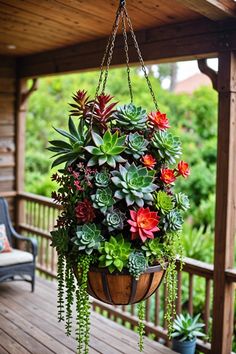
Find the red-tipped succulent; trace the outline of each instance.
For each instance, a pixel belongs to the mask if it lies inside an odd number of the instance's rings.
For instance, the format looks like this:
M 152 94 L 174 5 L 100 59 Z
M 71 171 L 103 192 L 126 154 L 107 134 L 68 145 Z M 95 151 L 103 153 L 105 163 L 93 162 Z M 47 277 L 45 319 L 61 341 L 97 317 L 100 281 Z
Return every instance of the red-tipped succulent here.
M 154 234 L 152 233 L 159 231 L 159 229 L 157 226 L 159 222 L 160 218 L 157 213 L 158 212 L 153 212 L 148 208 L 140 208 L 137 212 L 133 210 L 130 210 L 130 214 L 131 218 L 128 222 L 131 226 L 130 230 L 132 234 L 131 235 L 131 240 L 133 240 L 140 237 L 143 242 L 145 242 L 148 238 L 152 239 L 154 238 Z
M 164 169 L 165 168 L 161 169 L 161 175 L 160 179 L 166 184 L 171 184 L 176 181 L 175 171 L 171 169 L 166 168 Z
M 79 90 L 72 96 L 73 100 L 77 103 L 75 104 L 73 103 L 69 104 L 73 109 L 74 110 L 70 110 L 70 115 L 73 116 L 82 116 L 86 117 L 88 110 L 89 110 L 91 101 L 89 101 L 89 96 L 87 95 L 87 91 L 83 90 Z
M 156 163 L 156 159 L 150 154 L 145 154 L 147 155 L 144 155 L 141 159 L 142 164 L 149 169 L 153 169 L 154 168 Z
M 97 97 L 94 108 L 93 117 L 98 126 L 104 130 L 107 129 L 107 123 L 111 120 L 112 116 L 115 111 L 113 108 L 117 105 L 118 102 L 109 103 L 113 98 L 113 96 L 109 95 L 102 94 Z
M 182 175 L 185 179 L 186 178 L 190 175 L 190 169 L 188 163 L 183 161 L 180 161 L 178 164 L 178 175 Z
M 152 126 L 157 129 L 161 130 L 165 130 L 169 128 L 170 128 L 168 118 L 167 118 L 165 113 L 161 113 L 160 111 L 155 111 L 157 112 L 152 112 L 148 115 L 148 119 Z

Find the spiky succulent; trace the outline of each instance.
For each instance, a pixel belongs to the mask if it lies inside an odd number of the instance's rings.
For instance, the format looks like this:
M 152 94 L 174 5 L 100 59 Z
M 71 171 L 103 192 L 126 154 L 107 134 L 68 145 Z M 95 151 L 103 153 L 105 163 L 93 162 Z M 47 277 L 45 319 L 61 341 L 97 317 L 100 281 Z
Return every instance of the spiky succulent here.
M 79 250 L 83 251 L 87 254 L 91 254 L 94 250 L 97 250 L 100 246 L 101 243 L 104 239 L 101 233 L 100 229 L 97 228 L 96 224 L 92 223 L 88 224 L 85 224 L 81 226 L 77 226 L 76 237 L 72 238 L 72 242 L 77 246 Z
M 62 254 L 64 255 L 68 250 L 68 244 L 69 240 L 68 235 L 68 231 L 64 228 L 60 228 L 58 229 L 50 232 L 50 233 L 52 237 L 51 241 L 51 246 L 56 248 L 58 254 Z
M 153 238 L 155 239 L 151 239 L 144 243 L 145 244 L 141 247 L 142 249 L 145 253 L 146 258 L 148 258 L 150 264 L 152 264 L 161 260 L 162 258 L 163 260 L 163 244 L 161 243 L 159 238 Z
M 97 187 L 101 187 L 105 188 L 109 185 L 111 181 L 110 176 L 107 170 L 105 169 L 104 168 L 101 172 L 97 172 L 95 175 L 95 184 Z
M 125 199 L 128 206 L 129 206 L 135 203 L 140 207 L 143 207 L 144 201 L 149 202 L 153 200 L 153 197 L 151 193 L 157 189 L 157 186 L 153 183 L 155 171 L 149 170 L 144 167 L 136 166 L 133 162 L 133 164 L 126 163 L 125 167 L 121 165 L 119 167 L 119 171 L 112 171 L 112 181 L 118 189 L 113 196 L 119 199 Z
M 190 207 L 189 199 L 187 195 L 183 193 L 180 192 L 180 193 L 175 194 L 173 199 L 175 204 L 178 209 L 185 211 L 189 209 Z
M 144 137 L 144 136 L 136 132 L 134 133 L 130 133 L 127 138 L 127 144 L 126 153 L 128 154 L 132 154 L 135 159 L 139 159 L 144 153 L 147 149 L 148 142 Z
M 116 106 L 117 102 L 110 103 L 114 96 L 102 94 L 97 97 L 97 98 L 95 102 L 94 109 L 92 116 L 93 120 L 93 124 L 102 129 L 105 130 L 108 128 L 108 123 L 112 118 L 115 112 L 114 107 Z
M 146 259 L 146 258 L 142 252 L 139 252 L 135 251 L 130 254 L 128 264 L 129 273 L 136 279 L 138 279 L 141 274 L 145 271 L 148 265 Z
M 89 111 L 91 102 L 92 102 L 89 98 L 87 91 L 83 90 L 78 90 L 72 97 L 75 102 L 75 103 L 68 104 L 74 109 L 70 110 L 70 116 L 76 116 L 80 118 L 83 116 L 85 119 L 88 111 Z
M 130 103 L 130 104 L 122 106 L 117 108 L 117 112 L 115 116 L 116 118 L 117 126 L 123 127 L 127 130 L 141 130 L 146 129 L 147 115 L 147 114 L 146 110 L 141 107 L 136 107 L 134 104 Z
M 173 208 L 173 203 L 171 198 L 165 191 L 161 191 L 161 190 L 155 193 L 154 194 L 154 204 L 157 210 L 158 210 L 164 215 L 171 211 Z
M 121 163 L 126 161 L 119 155 L 126 149 L 124 145 L 126 137 L 125 135 L 118 137 L 118 130 L 112 135 L 108 129 L 102 138 L 98 133 L 92 132 L 92 137 L 94 142 L 96 146 L 88 146 L 84 149 L 94 156 L 88 161 L 88 166 L 93 166 L 97 164 L 102 165 L 106 163 L 110 166 L 115 168 L 117 162 Z
M 71 117 L 70 116 L 68 123 L 69 132 L 58 128 L 54 128 L 58 133 L 68 139 L 68 142 L 63 140 L 53 140 L 48 142 L 53 146 L 46 148 L 56 154 L 51 157 L 57 157 L 52 164 L 52 168 L 64 162 L 68 165 L 72 163 L 79 158 L 84 160 L 83 147 L 86 141 L 87 131 L 86 125 L 84 123 L 81 119 L 76 129 L 76 127 Z
M 101 254 L 99 258 L 99 267 L 108 267 L 108 268 L 111 273 L 115 271 L 117 269 L 121 272 L 123 268 L 127 266 L 128 260 L 131 250 L 131 243 L 125 240 L 124 241 L 123 235 L 119 234 L 116 238 L 112 236 L 111 237 L 109 241 L 105 241 L 101 246 L 99 250 Z
M 156 149 L 157 147 L 157 151 L 159 158 L 163 160 L 163 162 L 173 164 L 171 163 L 175 163 L 176 159 L 181 155 L 181 145 L 178 137 L 173 136 L 170 132 L 160 130 L 156 132 L 155 133 L 153 137 L 152 144 Z
M 178 317 L 174 320 L 173 328 L 174 332 L 170 335 L 174 338 L 177 338 L 180 342 L 187 341 L 191 341 L 195 339 L 197 337 L 201 337 L 205 335 L 201 332 L 202 327 L 206 326 L 198 321 L 200 317 L 200 314 L 196 315 L 195 317 L 191 317 L 190 314 L 188 314 L 184 316 L 181 314 L 176 316 Z
M 122 230 L 124 225 L 125 215 L 126 214 L 122 213 L 119 209 L 114 209 L 107 213 L 106 216 L 104 223 L 104 224 L 108 226 L 108 230 L 110 231 L 115 230 Z
M 96 190 L 96 194 L 92 195 L 91 198 L 93 202 L 93 207 L 100 210 L 102 213 L 106 213 L 109 207 L 110 208 L 114 203 L 114 198 L 113 200 L 112 190 L 109 188 L 100 188 Z
M 174 209 L 175 210 L 171 210 L 165 217 L 165 220 L 164 227 L 167 231 L 167 229 L 171 231 L 178 231 L 182 229 L 183 220 L 182 216 L 179 211 Z

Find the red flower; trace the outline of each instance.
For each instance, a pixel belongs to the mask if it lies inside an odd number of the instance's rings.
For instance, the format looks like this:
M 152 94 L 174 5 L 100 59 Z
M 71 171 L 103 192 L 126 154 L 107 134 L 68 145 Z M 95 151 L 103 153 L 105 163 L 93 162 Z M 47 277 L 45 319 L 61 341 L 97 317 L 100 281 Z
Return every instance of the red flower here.
M 164 183 L 169 184 L 173 183 L 176 179 L 174 172 L 175 171 L 167 168 L 165 169 L 161 169 L 161 176 L 160 178 Z
M 142 161 L 143 165 L 150 169 L 153 169 L 155 167 L 156 161 L 154 157 L 151 154 L 148 154 L 144 155 L 141 159 L 141 163 Z
M 132 234 L 131 236 L 131 240 L 133 240 L 139 237 L 140 237 L 143 242 L 148 238 L 154 239 L 154 235 L 153 232 L 158 231 L 160 230 L 157 226 L 159 222 L 160 217 L 157 214 L 157 212 L 152 212 L 147 208 L 140 208 L 137 212 L 133 210 L 130 210 L 130 212 L 131 220 L 128 220 L 128 222 L 131 226 L 130 230 Z
M 80 184 L 80 181 L 76 180 L 74 181 L 74 185 L 76 188 L 76 190 L 80 191 L 84 190 L 83 189 Z
M 185 161 L 180 161 L 178 164 L 178 174 L 184 176 L 182 177 L 186 178 L 190 175 L 190 171 L 188 163 L 184 162 Z
M 78 221 L 86 223 L 87 222 L 92 222 L 95 217 L 94 209 L 91 203 L 86 199 L 84 199 L 84 201 L 78 203 L 78 204 L 75 209 L 75 213 L 78 220 Z
M 167 118 L 165 113 L 161 113 L 160 111 L 155 111 L 157 112 L 151 112 L 148 116 L 149 121 L 151 122 L 153 126 L 161 130 L 164 130 L 170 128 L 168 118 Z

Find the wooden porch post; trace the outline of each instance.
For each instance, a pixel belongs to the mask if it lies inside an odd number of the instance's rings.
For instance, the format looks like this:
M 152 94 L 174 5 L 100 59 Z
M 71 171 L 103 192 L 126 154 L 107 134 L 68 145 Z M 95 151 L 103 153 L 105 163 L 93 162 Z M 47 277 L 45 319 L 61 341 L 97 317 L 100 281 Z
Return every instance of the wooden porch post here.
M 218 87 L 219 98 L 218 117 L 218 139 L 217 170 L 215 230 L 214 280 L 213 319 L 212 348 L 211 352 L 214 354 L 230 354 L 231 352 L 233 325 L 233 318 L 234 314 L 233 305 L 234 285 L 227 280 L 225 272 L 227 268 L 233 268 L 234 264 L 234 240 L 236 221 L 236 52 L 221 52 L 219 56 Z

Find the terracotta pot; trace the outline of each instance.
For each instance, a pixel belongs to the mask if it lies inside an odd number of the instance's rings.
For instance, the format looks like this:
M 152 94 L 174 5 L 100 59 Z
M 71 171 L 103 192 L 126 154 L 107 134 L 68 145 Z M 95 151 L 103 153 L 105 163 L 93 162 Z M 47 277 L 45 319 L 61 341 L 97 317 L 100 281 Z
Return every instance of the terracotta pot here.
M 103 302 L 115 305 L 126 305 L 139 302 L 151 296 L 160 285 L 166 271 L 159 265 L 148 268 L 145 273 L 141 274 L 138 280 L 129 274 L 127 270 L 120 272 L 109 273 L 108 269 L 104 268 L 91 267 L 88 276 L 88 293 L 93 297 Z

